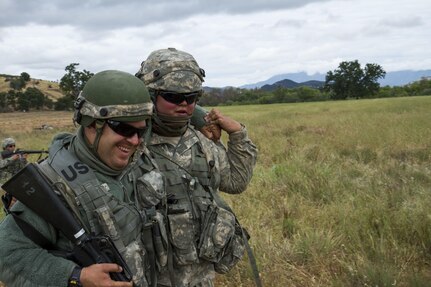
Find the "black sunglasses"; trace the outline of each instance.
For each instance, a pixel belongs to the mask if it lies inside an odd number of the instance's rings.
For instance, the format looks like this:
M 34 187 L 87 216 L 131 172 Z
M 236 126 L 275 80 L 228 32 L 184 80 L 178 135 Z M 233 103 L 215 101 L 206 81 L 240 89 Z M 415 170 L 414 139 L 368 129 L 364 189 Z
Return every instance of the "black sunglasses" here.
M 166 91 L 158 91 L 158 95 L 159 95 L 164 99 L 169 102 L 177 105 L 181 104 L 185 100 L 187 104 L 191 104 L 195 102 L 199 96 L 201 92 L 183 93 L 178 93 Z
M 7 148 L 11 147 L 15 147 L 15 145 L 8 145 L 6 146 Z
M 111 120 L 107 120 L 106 122 L 111 129 L 116 133 L 120 135 L 128 138 L 134 136 L 136 133 L 140 139 L 144 135 L 145 134 L 146 128 L 137 128 L 127 124 L 123 122 Z

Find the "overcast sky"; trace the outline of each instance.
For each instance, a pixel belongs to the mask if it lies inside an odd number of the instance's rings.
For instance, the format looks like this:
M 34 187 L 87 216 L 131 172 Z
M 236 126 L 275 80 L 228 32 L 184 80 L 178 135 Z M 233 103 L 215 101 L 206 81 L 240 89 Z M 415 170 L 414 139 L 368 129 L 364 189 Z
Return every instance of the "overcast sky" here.
M 206 86 L 218 87 L 227 86 L 239 86 L 265 80 L 274 75 L 293 72 L 322 73 L 336 69 L 341 61 L 358 59 L 361 64 L 372 63 L 380 64 L 386 71 L 431 69 L 431 0 L 215 0 L 211 1 L 187 0 L 158 0 L 154 1 L 134 0 L 61 0 L 0 0 L 0 74 L 18 75 L 22 72 L 27 72 L 34 78 L 59 81 L 65 73 L 64 68 L 71 63 L 80 63 L 78 70 L 87 70 L 93 73 L 108 69 L 118 69 L 134 74 L 151 51 L 162 48 L 174 47 L 191 53 L 206 72 Z

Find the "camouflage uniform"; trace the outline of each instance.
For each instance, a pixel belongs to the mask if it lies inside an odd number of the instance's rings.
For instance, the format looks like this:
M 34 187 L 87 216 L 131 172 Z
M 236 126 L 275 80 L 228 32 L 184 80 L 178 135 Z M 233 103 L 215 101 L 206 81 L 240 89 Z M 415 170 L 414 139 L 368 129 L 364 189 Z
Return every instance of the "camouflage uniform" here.
M 72 199 L 72 209 L 76 210 L 86 230 L 93 235 L 107 235 L 111 237 L 117 248 L 123 256 L 132 272 L 135 286 L 145 287 L 150 285 L 150 260 L 147 253 L 144 227 L 147 210 L 143 206 L 143 202 L 139 194 L 147 192 L 164 192 L 162 175 L 156 169 L 147 152 L 141 147 L 130 160 L 129 164 L 122 170 L 115 170 L 101 161 L 97 152 L 97 144 L 90 145 L 85 137 L 84 128 L 95 121 L 99 124 L 114 115 L 117 121 L 141 121 L 151 116 L 152 104 L 145 86 L 133 76 L 122 72 L 110 71 L 94 75 L 87 83 L 76 105 L 75 119 L 81 126 L 75 135 L 65 133 L 57 135 L 50 146 L 48 158 L 38 165 L 50 181 L 55 182 L 65 197 Z M 67 286 L 68 279 L 76 265 L 73 261 L 52 254 L 34 243 L 22 233 L 12 216 L 7 216 L 0 226 L 0 280 L 6 283 L 8 287 L 19 286 Z M 18 201 L 12 208 L 12 212 L 36 228 L 53 245 L 53 249 L 70 252 L 73 247 L 71 242 L 60 232 Z M 99 102 L 92 102 L 87 94 L 92 94 L 90 87 L 94 87 L 95 79 L 98 79 L 97 89 L 106 85 L 106 89 L 96 92 L 104 98 L 96 98 Z M 117 96 L 122 92 L 133 90 L 128 84 L 137 86 L 134 97 L 123 95 Z M 114 83 L 118 78 L 119 83 L 112 84 L 101 81 L 101 77 L 112 81 L 108 75 L 112 75 Z M 106 102 L 99 103 L 103 100 L 115 102 L 111 106 Z M 134 104 L 130 99 L 138 101 Z M 98 135 L 100 139 L 101 130 Z
M 213 286 L 214 272 L 226 273 L 243 255 L 243 246 L 235 243 L 242 240 L 240 229 L 234 215 L 228 209 L 216 202 L 215 197 L 219 197 L 219 190 L 229 193 L 236 194 L 244 191 L 251 179 L 257 156 L 257 149 L 248 137 L 244 125 L 241 130 L 230 134 L 227 150 L 221 143 L 214 143 L 186 123 L 179 134 L 167 134 L 162 130 L 164 122 L 159 119 L 156 110 L 152 117 L 155 124 L 155 131 L 147 145 L 160 170 L 166 179 L 166 200 L 159 203 L 158 208 L 164 212 L 168 246 L 167 251 L 168 255 L 167 264 L 161 265 L 158 280 L 160 286 L 192 287 L 197 286 Z M 201 89 L 204 73 L 192 56 L 186 53 L 171 48 L 153 52 L 142 65 L 141 69 L 137 74 L 153 93 L 153 102 L 158 90 L 167 90 L 182 93 L 193 92 Z
M 5 182 L 17 172 L 21 169 L 27 164 L 27 160 L 24 158 L 19 158 L 15 160 L 14 161 L 11 157 L 6 159 L 0 159 L 0 183 L 4 183 Z
M 3 140 L 2 145 L 4 152 L 3 150 L 2 155 L 0 158 L 0 184 L 1 184 L 7 181 L 10 177 L 17 172 L 27 164 L 27 160 L 23 157 L 21 157 L 17 159 L 12 159 L 11 157 L 5 158 L 3 158 L 3 153 L 7 152 L 6 147 L 11 144 L 15 145 L 15 140 L 12 138 L 7 138 Z

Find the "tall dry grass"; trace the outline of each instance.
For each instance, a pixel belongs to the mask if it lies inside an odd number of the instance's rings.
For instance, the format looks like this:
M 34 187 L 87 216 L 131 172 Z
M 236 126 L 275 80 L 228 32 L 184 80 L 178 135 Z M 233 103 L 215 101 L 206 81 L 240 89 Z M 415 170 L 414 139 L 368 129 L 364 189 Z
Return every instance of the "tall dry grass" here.
M 431 211 L 429 207 L 431 200 L 431 97 L 426 97 L 406 98 L 234 107 L 225 107 L 223 111 L 245 123 L 253 140 L 260 150 L 259 159 L 251 185 L 244 194 L 237 196 L 225 196 L 232 204 L 241 220 L 252 235 L 251 243 L 255 251 L 265 286 L 429 286 L 431 281 Z M 253 286 L 250 270 L 245 260 L 230 275 L 218 277 L 219 286 Z
M 402 98 L 311 103 L 224 107 L 219 108 L 226 114 L 246 124 L 250 136 L 259 148 L 259 156 L 253 179 L 247 191 L 240 195 L 225 195 L 226 200 L 231 204 L 243 224 L 252 236 L 250 242 L 255 252 L 264 286 L 428 286 L 431 281 L 431 212 L 429 207 L 431 202 L 431 97 Z M 2 125 L 0 135 L 17 137 L 19 145 L 28 148 L 45 148 L 56 131 L 25 131 L 15 130 L 4 133 Z M 253 286 L 252 274 L 246 258 L 227 275 L 217 277 L 217 286 Z M 70 122 L 71 114 L 61 114 Z M 68 130 L 74 127 L 65 125 Z

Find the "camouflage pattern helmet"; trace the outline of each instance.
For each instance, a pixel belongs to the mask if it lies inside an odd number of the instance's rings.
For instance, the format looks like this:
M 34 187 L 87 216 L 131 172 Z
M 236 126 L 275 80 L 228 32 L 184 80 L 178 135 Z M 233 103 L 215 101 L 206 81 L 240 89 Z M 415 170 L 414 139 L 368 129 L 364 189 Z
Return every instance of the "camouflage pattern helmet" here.
M 15 145 L 16 143 L 14 139 L 12 138 L 7 138 L 3 140 L 2 144 L 2 148 L 5 149 L 6 149 L 7 146 L 11 145 Z
M 149 93 L 143 82 L 132 75 L 125 72 L 114 70 L 106 70 L 98 73 L 91 77 L 86 84 L 75 102 L 75 113 L 74 120 L 82 126 L 89 126 L 93 121 L 98 119 L 102 120 L 109 119 L 128 122 L 145 120 L 151 118 L 153 106 Z
M 179 93 L 188 93 L 202 90 L 202 82 L 204 82 L 205 72 L 204 70 L 200 68 L 193 56 L 188 53 L 172 48 L 153 51 L 144 62 L 142 62 L 140 70 L 135 75 L 145 82 L 145 84 L 149 89 L 171 91 Z

